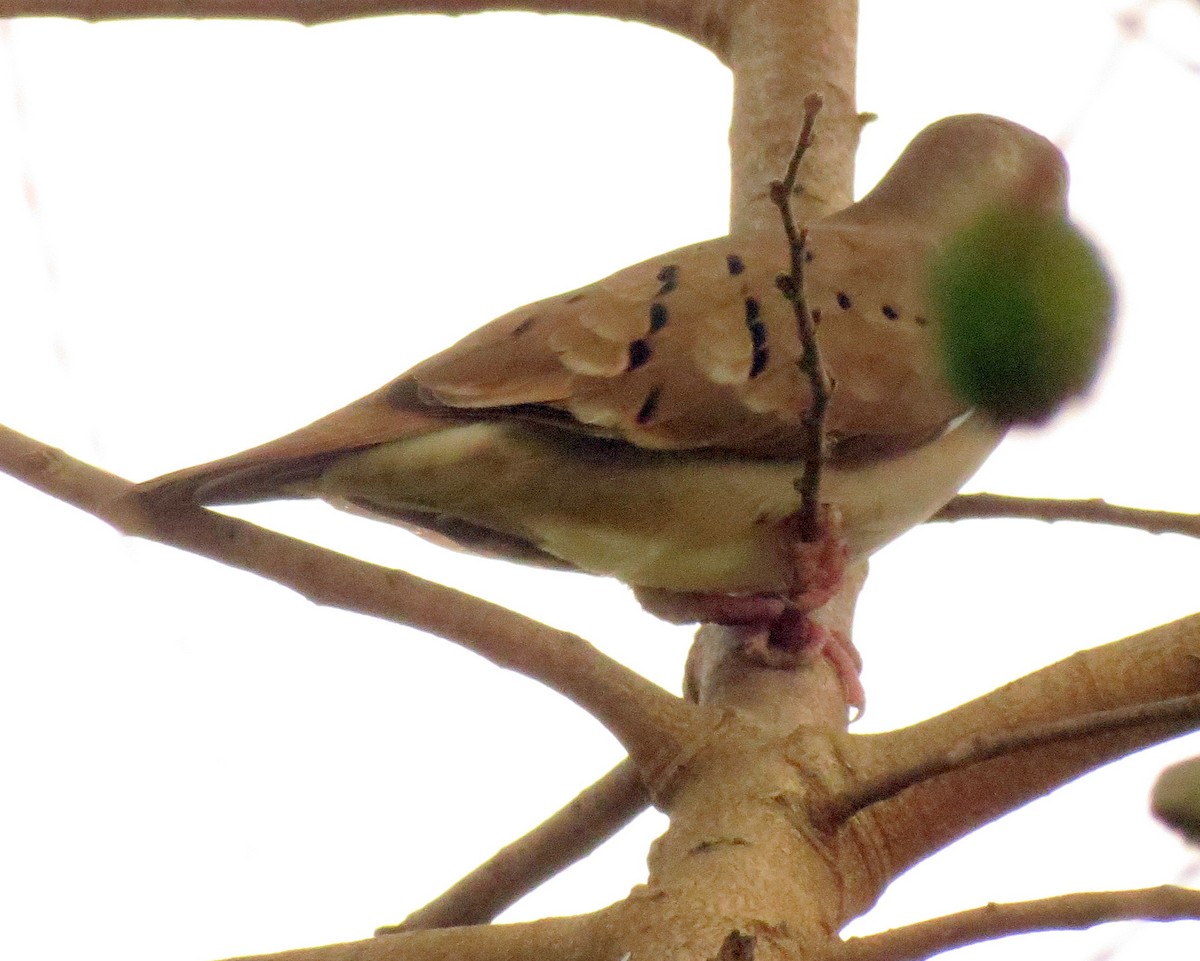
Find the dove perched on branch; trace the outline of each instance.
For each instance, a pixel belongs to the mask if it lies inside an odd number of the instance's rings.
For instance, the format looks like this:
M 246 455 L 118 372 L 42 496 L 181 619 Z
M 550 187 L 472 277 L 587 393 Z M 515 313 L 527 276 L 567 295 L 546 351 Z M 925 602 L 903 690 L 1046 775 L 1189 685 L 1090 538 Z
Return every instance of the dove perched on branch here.
M 798 545 L 794 522 L 801 498 L 794 487 L 805 459 L 819 444 L 806 421 L 811 386 L 797 365 L 801 350 L 793 306 L 776 283 L 790 262 L 783 228 L 710 240 L 653 258 L 585 287 L 520 308 L 493 321 L 369 395 L 291 434 L 239 454 L 147 481 L 136 490 L 159 510 L 180 499 L 204 505 L 311 496 L 390 521 L 469 551 L 539 565 L 612 576 L 634 587 L 648 607 L 673 619 L 745 624 L 779 617 L 788 598 L 808 597 L 813 608 L 836 588 L 839 560 L 859 561 L 938 510 L 980 466 L 1007 426 L 956 394 L 943 371 L 938 342 L 941 323 L 926 292 L 928 264 L 952 236 L 988 210 L 1012 201 L 1056 217 L 1064 214 L 1066 178 L 1062 154 L 1046 139 L 1014 123 L 981 114 L 939 120 L 916 137 L 875 189 L 846 209 L 808 225 L 804 288 L 833 390 L 826 415 L 821 503 L 829 508 L 832 575 L 814 589 L 810 545 Z

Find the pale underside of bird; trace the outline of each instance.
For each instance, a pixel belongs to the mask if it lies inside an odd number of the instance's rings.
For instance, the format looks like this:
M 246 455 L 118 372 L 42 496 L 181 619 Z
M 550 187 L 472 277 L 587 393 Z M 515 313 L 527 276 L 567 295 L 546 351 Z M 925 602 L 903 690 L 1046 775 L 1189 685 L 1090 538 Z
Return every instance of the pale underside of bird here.
M 789 269 L 789 247 L 781 229 L 709 240 L 653 258 L 593 284 L 505 314 L 366 397 L 293 433 L 233 456 L 166 475 L 136 489 L 160 510 L 182 500 L 206 505 L 308 496 L 389 520 L 469 551 L 619 578 L 647 597 L 667 598 L 671 619 L 754 621 L 732 598 L 802 598 L 813 593 L 794 521 L 801 501 L 794 485 L 817 441 L 806 418 L 812 390 L 797 364 L 801 351 L 794 308 L 775 281 Z M 1015 202 L 1062 211 L 1066 167 L 1051 143 L 1016 124 L 979 114 L 940 120 L 917 137 L 877 188 L 856 204 L 808 226 L 804 285 L 833 390 L 825 424 L 826 465 L 820 493 L 848 562 L 859 561 L 938 510 L 974 472 L 1003 436 L 1004 426 L 956 397 L 943 376 L 938 348 L 939 319 L 928 307 L 925 266 L 951 235 L 996 203 Z

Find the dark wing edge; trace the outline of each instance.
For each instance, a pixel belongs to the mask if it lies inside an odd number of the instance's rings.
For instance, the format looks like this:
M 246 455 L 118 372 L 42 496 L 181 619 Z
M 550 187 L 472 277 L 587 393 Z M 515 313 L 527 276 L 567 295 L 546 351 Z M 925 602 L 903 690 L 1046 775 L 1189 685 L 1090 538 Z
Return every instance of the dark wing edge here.
M 420 398 L 415 383 L 404 377 L 302 428 L 274 440 L 227 457 L 175 471 L 136 485 L 129 495 L 158 506 L 182 503 L 204 505 L 227 504 L 311 496 L 302 490 L 303 483 L 317 478 L 329 463 L 343 453 L 434 431 L 446 425 L 446 415 Z

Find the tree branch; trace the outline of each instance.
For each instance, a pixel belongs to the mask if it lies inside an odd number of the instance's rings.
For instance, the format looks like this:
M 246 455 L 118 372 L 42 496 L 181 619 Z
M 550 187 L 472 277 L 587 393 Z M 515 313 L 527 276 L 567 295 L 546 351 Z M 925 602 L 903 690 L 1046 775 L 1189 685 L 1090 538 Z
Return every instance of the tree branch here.
M 1080 893 L 1030 901 L 989 905 L 872 935 L 848 939 L 843 949 L 832 952 L 828 961 L 919 961 L 950 949 L 1007 936 L 1038 931 L 1088 928 L 1099 924 L 1124 920 L 1148 920 L 1167 921 L 1200 918 L 1200 891 L 1171 886 L 1111 892 Z
M 995 758 L 1040 746 L 1066 743 L 1103 733 L 1177 721 L 1200 724 L 1200 695 L 1191 695 L 1147 704 L 1140 704 L 1017 729 L 980 732 L 965 738 L 958 744 L 923 759 L 907 767 L 887 772 L 873 781 L 860 782 L 832 800 L 827 815 L 829 825 L 836 825 L 868 806 L 888 799 L 921 782 Z
M 734 73 L 734 106 L 730 136 L 732 159 L 732 228 L 735 233 L 769 229 L 772 212 L 766 188 L 791 153 L 796 107 L 810 90 L 818 92 L 827 103 L 820 154 L 806 179 L 806 193 L 799 199 L 802 224 L 847 206 L 852 198 L 854 156 L 862 126 L 855 105 L 857 0 L 0 0 L 0 17 L 68 17 L 94 21 L 142 18 L 217 18 L 283 20 L 309 25 L 371 16 L 430 13 L 453 15 L 499 11 L 599 15 L 661 27 L 695 42 L 717 55 Z
M 208 18 L 282 20 L 308 25 L 390 14 L 436 14 L 457 15 L 499 11 L 596 15 L 636 21 L 667 29 L 704 45 L 711 44 L 708 5 L 687 0 L 0 0 L 0 17 L 69 17 L 92 21 L 144 18 Z
M 364 940 L 234 959 L 228 961 L 517 961 L 524 958 L 551 961 L 615 961 L 620 955 L 604 934 L 604 926 L 590 923 L 593 914 L 506 925 L 484 925 L 407 932 Z
M 1102 499 L 1067 499 L 1027 498 L 985 493 L 956 496 L 929 521 L 952 521 L 988 518 L 1014 518 L 1039 520 L 1047 522 L 1076 521 L 1112 525 L 1142 530 L 1153 534 L 1172 533 L 1200 537 L 1200 514 L 1189 514 L 1143 509 L 1110 504 Z
M 1094 649 L 1082 651 L 953 710 L 901 730 L 856 738 L 849 747 L 848 763 L 861 784 L 881 784 L 896 771 L 905 771 L 950 753 L 967 739 L 996 737 L 995 732 L 1015 728 L 1031 730 L 1101 712 L 1200 693 L 1200 613 Z M 965 834 L 1091 770 L 1134 751 L 1195 728 L 1195 724 L 1176 720 L 1151 722 L 1126 731 L 1091 734 L 1071 741 L 1027 747 L 913 784 L 897 796 L 875 803 L 849 823 L 865 818 L 886 839 L 883 847 L 890 862 L 879 869 L 889 879 Z
M 72 458 L 62 452 L 0 425 L 0 469 L 111 524 L 119 531 L 173 546 L 252 572 L 289 587 L 316 603 L 366 614 L 427 631 L 468 648 L 497 664 L 546 684 L 592 714 L 618 738 L 642 771 L 652 773 L 671 761 L 687 741 L 700 709 L 669 693 L 605 655 L 579 637 L 549 627 L 500 606 L 398 570 L 377 566 L 204 509 L 179 507 L 167 515 L 150 513 L 130 494 L 131 483 Z
M 816 92 L 824 102 L 818 147 L 807 167 L 803 194 L 797 198 L 797 218 L 802 226 L 850 204 L 853 194 L 854 157 L 861 129 L 855 101 L 857 18 L 857 0 L 730 0 L 722 10 L 721 35 L 711 47 L 734 72 L 734 103 L 730 137 L 732 157 L 732 233 L 774 229 L 777 217 L 769 195 L 769 185 L 785 167 L 794 147 L 800 107 L 808 94 Z
M 584 857 L 627 824 L 649 804 L 648 793 L 634 764 L 628 758 L 532 831 L 507 846 L 425 906 L 410 914 L 402 923 L 377 929 L 376 936 L 406 931 L 488 923 L 517 900 L 566 867 Z

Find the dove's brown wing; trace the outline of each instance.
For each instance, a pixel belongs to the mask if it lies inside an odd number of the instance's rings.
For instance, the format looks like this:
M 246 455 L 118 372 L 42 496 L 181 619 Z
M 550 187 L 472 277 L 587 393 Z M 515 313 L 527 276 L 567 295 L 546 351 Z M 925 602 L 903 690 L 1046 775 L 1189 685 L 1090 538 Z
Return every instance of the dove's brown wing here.
M 796 458 L 810 448 L 809 430 L 804 420 L 811 393 L 797 366 L 800 350 L 795 313 L 775 282 L 788 260 L 782 239 L 775 233 L 709 241 L 638 264 L 596 284 L 514 311 L 412 369 L 409 375 L 430 398 L 450 407 L 548 419 L 570 429 L 621 438 L 643 448 L 726 452 L 747 457 Z M 919 287 L 930 245 L 918 233 L 842 224 L 835 215 L 810 230 L 806 286 L 827 368 L 836 384 L 826 423 L 836 459 L 897 453 L 940 433 L 966 406 L 946 388 L 938 364 L 935 327 Z
M 383 388 L 295 432 L 237 455 L 160 477 L 139 487 L 142 495 L 222 503 L 305 495 L 304 485 L 341 453 L 440 430 L 448 421 L 510 419 L 544 422 L 569 432 L 619 438 L 641 448 L 723 453 L 748 458 L 797 459 L 811 446 L 804 417 L 811 393 L 797 367 L 799 343 L 793 309 L 775 283 L 787 259 L 782 242 L 773 234 L 707 241 L 631 267 L 595 284 L 520 309 L 488 324 Z M 835 461 L 890 456 L 939 434 L 964 406 L 944 388 L 937 370 L 933 328 L 910 278 L 922 274 L 913 264 L 926 253 L 911 236 L 839 224 L 836 217 L 811 229 L 807 288 L 827 366 L 836 384 L 826 423 Z

